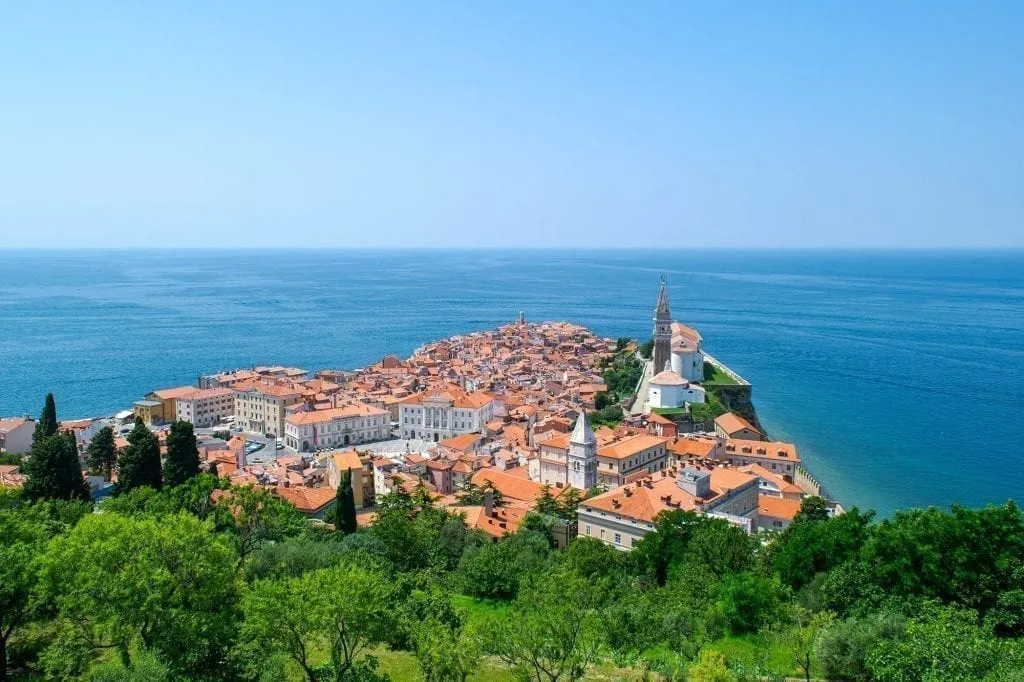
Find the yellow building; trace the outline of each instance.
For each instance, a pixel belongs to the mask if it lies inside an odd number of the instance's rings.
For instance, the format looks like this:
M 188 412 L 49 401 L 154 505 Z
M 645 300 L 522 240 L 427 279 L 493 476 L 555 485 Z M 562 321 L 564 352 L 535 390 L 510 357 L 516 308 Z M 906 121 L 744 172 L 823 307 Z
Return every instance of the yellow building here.
M 353 450 L 343 450 L 329 454 L 327 461 L 327 478 L 329 487 L 336 490 L 341 482 L 343 471 L 352 471 L 352 486 L 354 497 L 355 507 L 359 509 L 372 506 L 375 500 L 374 474 L 372 460 L 369 453 L 361 454 Z
M 134 417 L 141 419 L 147 425 L 163 423 L 165 419 L 164 407 L 162 401 L 145 399 L 137 401 L 133 405 L 133 409 Z
M 154 391 L 146 395 L 144 399 L 134 403 L 133 408 L 134 416 L 141 418 L 145 424 L 159 424 L 172 422 L 176 420 L 177 410 L 177 399 L 197 391 L 196 387 L 191 385 Z

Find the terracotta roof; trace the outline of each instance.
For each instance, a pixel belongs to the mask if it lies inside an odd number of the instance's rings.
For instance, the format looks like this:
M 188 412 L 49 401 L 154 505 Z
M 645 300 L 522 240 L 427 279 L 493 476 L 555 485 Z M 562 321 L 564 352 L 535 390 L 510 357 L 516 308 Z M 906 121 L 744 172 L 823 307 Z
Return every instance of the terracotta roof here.
M 0 419 L 0 433 L 6 433 L 15 429 L 30 420 L 23 418 L 14 417 L 12 418 Z
M 181 387 L 171 388 L 154 391 L 151 393 L 161 400 L 168 400 L 182 397 L 198 390 L 196 386 L 183 386 Z
M 677 373 L 670 370 L 664 370 L 653 376 L 650 380 L 650 384 L 673 386 L 688 386 L 689 382 Z
M 463 451 L 468 449 L 479 441 L 483 436 L 478 433 L 467 433 L 440 441 L 438 445 L 454 450 Z
M 299 396 L 301 394 L 299 390 L 273 383 L 253 382 L 248 381 L 244 382 L 240 382 L 231 388 L 236 393 L 252 392 L 279 397 Z
M 715 419 L 715 424 L 723 429 L 727 434 L 731 434 L 739 432 L 743 430 L 748 430 L 763 435 L 761 431 L 744 418 L 731 412 L 726 412 Z
M 296 425 L 316 424 L 328 422 L 339 419 L 362 417 L 383 416 L 387 414 L 386 410 L 361 403 L 350 403 L 342 406 L 328 409 L 292 413 L 285 418 L 285 422 Z
M 362 468 L 363 464 L 358 453 L 353 450 L 343 450 L 335 452 L 330 455 L 330 459 L 334 466 L 338 471 L 353 470 L 357 470 Z
M 529 509 L 512 506 L 497 507 L 492 510 L 492 516 L 488 516 L 484 513 L 485 508 L 481 506 L 468 506 L 466 507 L 453 507 L 452 511 L 463 514 L 467 527 L 481 530 L 490 535 L 499 538 L 516 531 L 529 511 Z
M 703 499 L 697 498 L 678 486 L 677 478 L 667 470 L 656 474 L 650 475 L 582 502 L 582 506 L 649 523 L 662 511 L 677 509 L 694 511 L 702 509 L 704 504 L 730 491 L 756 481 L 756 477 L 735 470 L 716 468 L 709 472 L 711 476 L 709 497 Z
M 770 471 L 758 464 L 752 464 L 736 468 L 739 470 L 749 473 L 771 482 L 785 494 L 803 494 L 803 490 L 798 486 L 785 480 L 781 475 Z
M 488 481 L 507 499 L 534 502 L 541 494 L 542 484 L 518 476 L 514 476 L 499 469 L 490 467 L 478 469 L 472 476 L 471 480 L 475 485 L 482 486 Z M 557 496 L 565 489 L 551 488 L 551 494 Z
M 666 448 L 669 452 L 678 457 L 688 457 L 703 458 L 708 456 L 715 451 L 718 446 L 719 440 L 708 438 L 694 438 L 678 437 L 673 439 L 666 444 Z
M 786 499 L 772 496 L 762 495 L 759 498 L 759 515 L 782 519 L 792 520 L 800 509 L 801 505 L 801 500 Z
M 335 499 L 336 495 L 335 491 L 329 487 L 314 488 L 306 486 L 278 486 L 272 490 L 277 496 L 290 502 L 300 511 L 307 513 L 316 513 Z
M 794 444 L 779 442 L 769 442 L 757 440 L 728 439 L 725 444 L 723 452 L 724 456 L 734 455 L 740 457 L 756 457 L 800 463 Z
M 633 456 L 654 447 L 665 444 L 668 439 L 661 437 L 645 434 L 636 434 L 611 442 L 598 450 L 598 456 L 618 460 Z

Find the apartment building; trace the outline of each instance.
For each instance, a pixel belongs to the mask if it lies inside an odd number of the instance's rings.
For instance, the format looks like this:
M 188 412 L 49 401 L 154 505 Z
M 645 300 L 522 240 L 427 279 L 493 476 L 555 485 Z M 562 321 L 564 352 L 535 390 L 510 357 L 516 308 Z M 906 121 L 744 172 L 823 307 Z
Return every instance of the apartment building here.
M 307 452 L 326 447 L 341 447 L 385 439 L 389 436 L 389 415 L 387 410 L 354 401 L 336 407 L 319 410 L 294 412 L 284 418 L 284 439 L 288 446 L 298 451 Z

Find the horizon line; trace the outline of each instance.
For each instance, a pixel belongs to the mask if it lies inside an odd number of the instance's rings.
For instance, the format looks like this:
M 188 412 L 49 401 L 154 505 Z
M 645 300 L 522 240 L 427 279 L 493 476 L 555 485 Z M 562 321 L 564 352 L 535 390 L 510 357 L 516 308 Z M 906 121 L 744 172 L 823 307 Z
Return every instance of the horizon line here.
M 260 252 L 269 251 L 302 252 L 322 251 L 375 252 L 507 251 L 562 251 L 571 250 L 583 252 L 617 251 L 626 252 L 681 252 L 704 251 L 737 252 L 784 252 L 789 251 L 816 252 L 947 252 L 1024 251 L 1024 245 L 976 245 L 852 246 L 699 246 L 660 247 L 628 245 L 624 246 L 583 246 L 573 245 L 551 246 L 314 246 L 267 245 L 263 246 L 156 245 L 140 246 L 136 245 L 126 246 L 113 245 L 105 246 L 50 246 L 46 245 L 14 246 L 0 244 L 0 251 L 89 252 L 116 251 L 120 252 L 141 251 L 204 251 Z

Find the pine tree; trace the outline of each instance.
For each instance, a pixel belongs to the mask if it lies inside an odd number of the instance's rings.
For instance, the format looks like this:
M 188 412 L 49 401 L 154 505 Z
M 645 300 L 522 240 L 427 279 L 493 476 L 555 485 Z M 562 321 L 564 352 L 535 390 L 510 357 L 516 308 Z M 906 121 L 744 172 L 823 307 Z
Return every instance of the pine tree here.
M 200 469 L 199 453 L 192 423 L 181 421 L 176 421 L 171 425 L 167 440 L 167 452 L 163 471 L 165 484 L 170 488 L 184 483 L 199 473 Z
M 48 393 L 46 397 L 44 407 L 33 433 L 33 445 L 47 438 L 57 434 L 58 430 L 58 425 L 56 409 L 54 397 L 52 393 Z
M 337 530 L 341 533 L 346 535 L 356 532 L 357 528 L 356 514 L 351 470 L 345 470 L 342 475 L 337 491 L 333 517 L 333 521 Z
M 89 487 L 83 477 L 74 436 L 69 433 L 49 436 L 38 441 L 33 447 L 30 457 L 23 467 L 27 477 L 22 493 L 28 499 L 33 501 L 46 499 L 77 500 L 89 501 L 90 497 Z
M 86 464 L 92 472 L 102 472 L 106 480 L 110 481 L 117 459 L 117 452 L 113 430 L 110 426 L 102 428 L 94 435 L 86 449 Z
M 549 484 L 543 484 L 535 503 L 535 511 L 541 515 L 550 516 L 554 516 L 558 514 L 559 510 L 559 504 L 554 498 L 551 493 L 551 488 Z
M 122 449 L 118 462 L 118 493 L 123 493 L 142 486 L 147 486 L 159 490 L 162 484 L 159 443 L 156 437 L 145 425 L 140 418 L 136 418 L 135 426 L 127 438 L 129 445 Z

